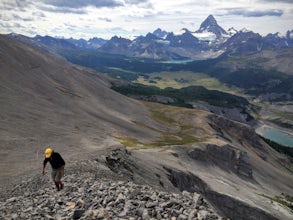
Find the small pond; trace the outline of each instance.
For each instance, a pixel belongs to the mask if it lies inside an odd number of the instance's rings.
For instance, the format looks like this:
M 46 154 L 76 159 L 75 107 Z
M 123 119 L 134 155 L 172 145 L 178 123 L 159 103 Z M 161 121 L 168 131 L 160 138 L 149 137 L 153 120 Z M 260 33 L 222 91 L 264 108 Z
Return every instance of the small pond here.
M 279 144 L 284 146 L 293 147 L 293 136 L 287 133 L 277 129 L 269 127 L 261 127 L 263 128 L 258 128 L 257 131 L 260 134 L 265 138 L 275 142 Z

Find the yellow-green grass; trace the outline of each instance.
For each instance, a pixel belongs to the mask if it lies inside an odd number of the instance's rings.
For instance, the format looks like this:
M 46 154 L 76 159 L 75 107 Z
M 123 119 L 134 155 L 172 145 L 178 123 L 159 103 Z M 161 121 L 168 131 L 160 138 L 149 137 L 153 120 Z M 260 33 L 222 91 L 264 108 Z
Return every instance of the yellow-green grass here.
M 134 149 L 140 147 L 138 146 L 145 145 L 137 140 L 137 139 L 129 137 L 122 135 L 118 135 L 114 137 L 123 145 L 127 147 L 132 148 Z
M 163 112 L 157 109 L 150 109 L 150 110 L 152 114 L 152 118 L 157 121 L 161 123 L 165 123 L 170 124 L 170 125 L 175 123 L 175 120 L 172 118 L 168 116 Z
M 272 110 L 273 113 L 280 117 L 288 120 L 293 121 L 293 113 L 289 112 L 281 111 L 274 109 L 276 110 Z
M 191 135 L 182 134 L 181 132 L 175 133 L 170 133 L 162 132 L 162 139 L 160 140 L 155 141 L 151 142 L 142 142 L 134 138 L 121 135 L 116 137 L 121 144 L 127 147 L 134 149 L 135 149 L 156 148 L 165 146 L 180 145 L 186 145 L 201 142 L 207 141 L 209 137 L 206 137 L 198 138 Z
M 176 119 L 169 115 L 168 116 L 168 112 L 174 112 L 178 111 L 179 114 L 182 111 L 192 112 L 193 110 L 176 107 L 168 106 L 152 103 L 146 103 L 146 104 L 150 110 L 152 118 L 159 123 L 164 127 L 169 129 L 160 129 L 148 126 L 140 122 L 133 122 L 140 126 L 157 132 L 161 135 L 161 139 L 157 140 L 147 141 L 140 141 L 136 138 L 123 135 L 122 134 L 116 135 L 117 140 L 123 145 L 130 148 L 134 149 L 153 148 L 158 148 L 167 146 L 178 145 L 186 145 L 201 142 L 207 141 L 209 139 L 208 135 L 204 135 L 201 137 L 196 136 L 194 131 L 201 128 L 196 127 Z M 192 117 L 192 113 L 190 116 Z
M 276 202 L 284 206 L 285 206 L 290 209 L 291 213 L 293 213 L 293 196 L 283 193 L 282 193 L 278 196 L 273 197 L 263 194 L 257 194 L 268 199 L 272 202 L 270 203 Z
M 215 78 L 208 76 L 207 74 L 201 73 L 183 71 L 179 71 L 177 72 L 165 72 L 153 73 L 149 74 L 149 78 L 147 79 L 143 77 L 139 77 L 135 82 L 146 85 L 150 85 L 159 87 L 159 88 L 163 89 L 168 87 L 177 88 L 177 89 L 189 86 L 202 86 L 208 89 L 213 90 L 217 90 L 225 92 L 233 93 L 237 93 L 241 90 L 237 88 L 231 88 L 226 85 Z

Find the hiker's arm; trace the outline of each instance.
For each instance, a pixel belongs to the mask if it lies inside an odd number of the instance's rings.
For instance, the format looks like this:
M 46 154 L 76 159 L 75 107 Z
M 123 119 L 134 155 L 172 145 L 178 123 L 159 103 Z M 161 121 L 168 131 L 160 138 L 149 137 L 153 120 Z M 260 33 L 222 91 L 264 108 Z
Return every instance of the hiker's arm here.
M 42 172 L 43 176 L 45 173 L 45 168 L 48 161 L 47 158 L 46 158 L 43 163 L 43 167 Z

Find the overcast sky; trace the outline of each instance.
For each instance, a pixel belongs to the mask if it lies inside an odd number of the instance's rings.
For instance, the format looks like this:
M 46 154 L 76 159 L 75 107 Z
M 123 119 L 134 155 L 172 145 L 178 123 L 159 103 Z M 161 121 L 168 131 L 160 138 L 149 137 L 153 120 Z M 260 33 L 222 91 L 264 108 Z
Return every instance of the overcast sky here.
M 130 37 L 144 35 L 158 28 L 171 32 L 179 32 L 182 28 L 186 28 L 192 31 L 198 30 L 201 23 L 209 14 L 214 15 L 219 25 L 226 29 L 233 27 L 239 30 L 245 28 L 264 35 L 279 32 L 284 35 L 286 31 L 293 29 L 293 0 L 0 0 L 0 33 L 4 34 L 9 33 L 17 33 L 29 36 L 42 35 L 58 36 L 88 39 L 92 37 L 99 37 L 107 39 L 115 35 L 125 37 Z

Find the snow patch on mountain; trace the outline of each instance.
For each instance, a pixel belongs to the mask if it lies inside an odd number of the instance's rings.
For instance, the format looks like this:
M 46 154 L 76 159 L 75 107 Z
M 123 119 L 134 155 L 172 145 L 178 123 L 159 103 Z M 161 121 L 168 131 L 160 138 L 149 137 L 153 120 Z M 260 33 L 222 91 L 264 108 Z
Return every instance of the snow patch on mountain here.
M 197 38 L 201 41 L 215 41 L 217 38 L 216 34 L 212 33 L 213 32 L 203 31 L 205 32 L 199 33 L 193 32 L 192 35 Z
M 186 29 L 181 29 L 178 31 L 172 33 L 176 36 L 184 35 L 183 34 L 188 30 Z
M 166 40 L 161 39 L 163 40 L 159 39 L 161 40 L 157 40 L 154 42 L 161 44 L 169 45 L 170 43 L 170 41 Z
M 251 32 L 252 31 L 246 28 L 243 28 L 239 31 L 245 33 Z

